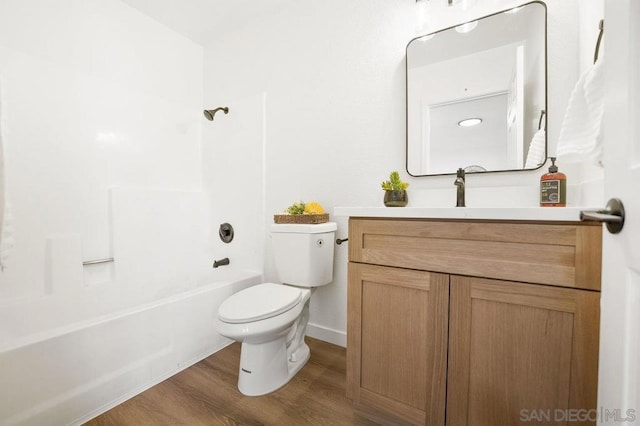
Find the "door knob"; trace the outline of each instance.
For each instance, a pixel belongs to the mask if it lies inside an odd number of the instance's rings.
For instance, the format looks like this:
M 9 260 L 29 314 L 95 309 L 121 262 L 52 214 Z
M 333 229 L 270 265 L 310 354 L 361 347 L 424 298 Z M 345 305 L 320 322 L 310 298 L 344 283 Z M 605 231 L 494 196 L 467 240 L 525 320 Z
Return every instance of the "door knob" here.
M 587 211 L 580 211 L 580 219 L 583 221 L 596 221 L 602 223 L 606 223 L 607 228 L 610 233 L 615 234 L 619 233 L 623 229 L 625 213 L 623 203 L 618 198 L 613 198 L 608 201 L 605 210 Z

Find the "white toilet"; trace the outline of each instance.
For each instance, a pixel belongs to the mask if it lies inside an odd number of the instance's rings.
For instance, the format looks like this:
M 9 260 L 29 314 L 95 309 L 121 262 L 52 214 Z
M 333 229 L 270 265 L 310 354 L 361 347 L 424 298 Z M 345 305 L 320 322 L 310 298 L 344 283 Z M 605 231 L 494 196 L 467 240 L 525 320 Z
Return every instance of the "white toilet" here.
M 226 299 L 219 307 L 216 328 L 220 334 L 242 343 L 238 387 L 241 393 L 250 396 L 263 395 L 274 391 L 286 384 L 308 361 L 310 354 L 308 346 L 303 342 L 309 315 L 309 300 L 314 288 L 330 283 L 333 278 L 333 260 L 336 223 L 330 222 L 316 225 L 286 224 L 275 224 L 270 228 L 275 264 L 279 279 L 284 284 L 264 283 L 243 290 Z

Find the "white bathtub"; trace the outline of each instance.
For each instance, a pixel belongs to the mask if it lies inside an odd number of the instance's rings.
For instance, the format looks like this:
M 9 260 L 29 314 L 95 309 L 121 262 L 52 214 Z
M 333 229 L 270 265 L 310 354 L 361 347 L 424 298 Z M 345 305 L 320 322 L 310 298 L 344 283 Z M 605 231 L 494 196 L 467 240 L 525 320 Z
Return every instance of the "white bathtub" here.
M 129 293 L 125 304 L 115 305 L 115 301 L 122 299 L 112 287 L 109 291 L 89 290 L 81 297 L 52 299 L 43 297 L 40 301 L 0 307 L 0 424 L 79 424 L 101 413 L 228 345 L 231 341 L 216 334 L 213 321 L 220 303 L 235 292 L 260 282 L 262 278 L 259 273 L 223 267 L 210 272 L 204 276 L 152 295 Z

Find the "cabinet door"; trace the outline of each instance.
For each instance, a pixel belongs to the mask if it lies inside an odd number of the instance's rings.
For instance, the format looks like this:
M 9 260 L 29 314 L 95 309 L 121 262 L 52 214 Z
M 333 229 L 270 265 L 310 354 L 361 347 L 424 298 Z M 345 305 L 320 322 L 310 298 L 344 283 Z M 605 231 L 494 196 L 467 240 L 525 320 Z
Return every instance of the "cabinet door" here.
M 466 277 L 451 276 L 450 330 L 447 401 L 447 426 L 464 425 L 483 426 L 529 424 L 542 421 L 542 424 L 580 424 L 594 424 L 596 403 L 599 314 L 599 293 L 588 291 Z
M 389 414 L 406 423 L 436 425 L 444 425 L 446 378 L 448 304 L 449 275 L 395 268 L 349 263 L 348 312 L 347 375 L 347 393 L 363 411 Z

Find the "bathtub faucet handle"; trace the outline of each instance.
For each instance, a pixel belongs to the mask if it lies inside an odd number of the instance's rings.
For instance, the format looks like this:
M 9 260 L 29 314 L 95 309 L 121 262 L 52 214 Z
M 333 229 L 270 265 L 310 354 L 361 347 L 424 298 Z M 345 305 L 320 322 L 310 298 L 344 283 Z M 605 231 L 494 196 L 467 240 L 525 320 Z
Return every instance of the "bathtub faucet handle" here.
M 220 225 L 219 230 L 219 236 L 221 240 L 225 243 L 229 243 L 233 240 L 234 236 L 234 230 L 231 224 L 227 223 L 224 223 Z
M 230 261 L 229 258 L 222 258 L 224 259 L 216 260 L 215 260 L 213 264 L 213 268 L 217 268 L 220 266 L 229 265 Z

